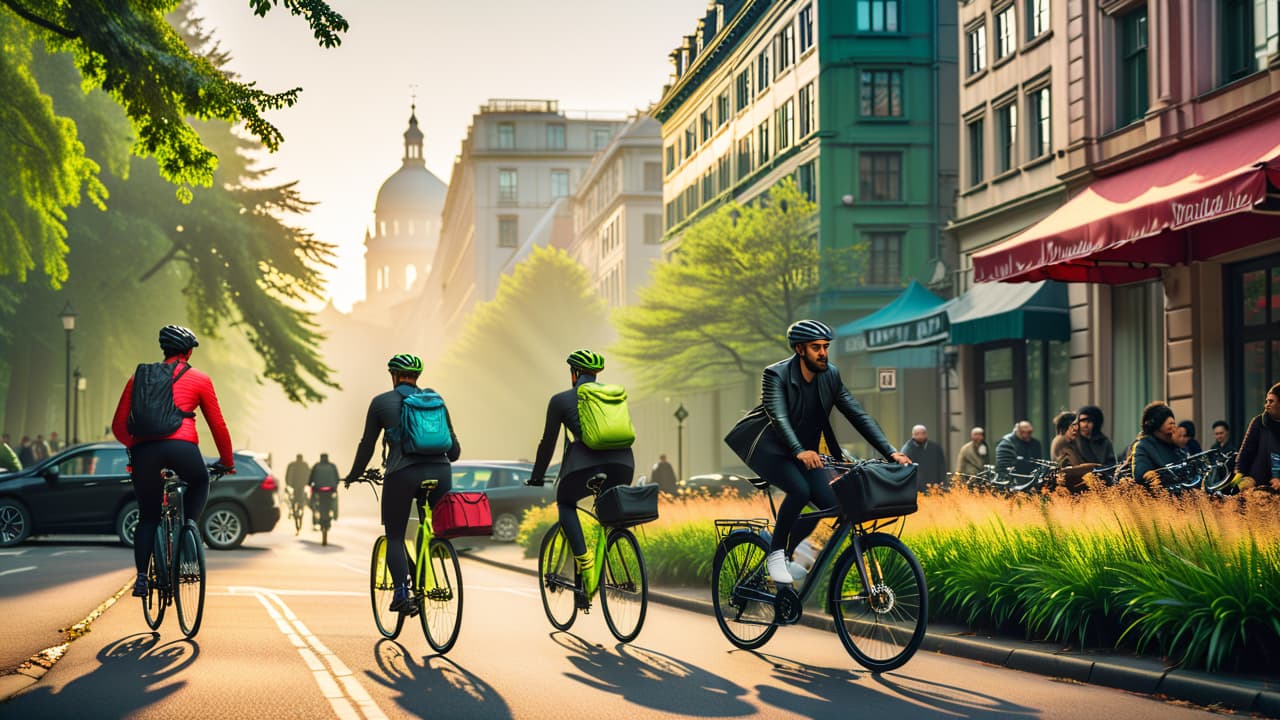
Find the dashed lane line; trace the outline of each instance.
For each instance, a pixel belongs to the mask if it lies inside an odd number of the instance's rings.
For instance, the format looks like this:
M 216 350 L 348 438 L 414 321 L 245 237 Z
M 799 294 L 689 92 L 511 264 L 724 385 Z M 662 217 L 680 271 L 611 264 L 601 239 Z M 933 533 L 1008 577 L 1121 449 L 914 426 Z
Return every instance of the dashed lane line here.
M 37 566 L 27 566 L 25 567 L 14 568 L 8 570 L 0 571 L 0 576 L 2 576 L 35 570 L 37 569 Z

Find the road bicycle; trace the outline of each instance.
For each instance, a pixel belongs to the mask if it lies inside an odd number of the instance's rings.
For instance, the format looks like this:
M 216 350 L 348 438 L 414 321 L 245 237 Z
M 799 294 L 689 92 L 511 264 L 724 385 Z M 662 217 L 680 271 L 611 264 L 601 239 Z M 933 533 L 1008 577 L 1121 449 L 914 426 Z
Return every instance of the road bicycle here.
M 646 616 L 648 585 L 644 561 L 635 535 L 626 527 L 609 527 L 599 522 L 595 504 L 606 476 L 598 475 L 588 481 L 587 486 L 594 497 L 592 511 L 579 507 L 576 512 L 590 519 L 596 527 L 594 539 L 589 539 L 588 548 L 594 546 L 594 564 L 590 571 L 595 587 L 592 593 L 585 593 L 586 579 L 578 573 L 573 553 L 561 524 L 556 521 L 546 532 L 540 546 L 538 572 L 542 602 L 548 620 L 557 630 L 566 631 L 574 624 L 579 609 L 585 614 L 590 611 L 592 598 L 599 592 L 603 614 L 610 631 L 619 642 L 630 642 L 638 636 Z
M 336 492 L 337 488 L 333 486 L 314 486 L 312 490 L 313 516 L 314 520 L 319 526 L 322 538 L 322 546 L 327 546 L 327 539 L 332 524 L 336 518 Z
M 417 605 L 417 611 L 409 613 L 389 610 L 395 588 L 395 582 L 386 560 L 388 538 L 384 534 L 375 540 L 372 551 L 370 578 L 370 594 L 375 625 L 382 636 L 389 639 L 398 637 L 407 616 L 417 615 L 427 640 L 433 650 L 441 654 L 447 653 L 455 644 L 460 632 L 463 603 L 463 592 L 458 555 L 450 540 L 434 536 L 431 520 L 431 509 L 425 501 L 426 494 L 438 484 L 435 479 L 423 480 L 417 503 L 419 525 L 412 546 L 405 540 L 411 585 L 411 592 Z M 382 485 L 383 475 L 378 469 L 369 469 L 358 480 L 374 485 Z
M 181 631 L 188 638 L 194 637 L 198 631 L 202 621 L 206 584 L 206 564 L 203 546 L 194 522 L 184 519 L 183 501 L 188 485 L 172 470 L 166 469 L 161 472 L 164 482 L 162 496 L 160 523 L 156 530 L 153 552 L 147 570 L 147 593 L 142 599 L 144 620 L 150 629 L 157 630 L 161 624 L 167 607 L 171 604 L 175 606 Z M 227 472 L 222 465 L 208 465 L 211 483 L 220 478 Z
M 920 562 L 896 535 L 880 531 L 901 522 L 901 517 L 858 523 L 850 521 L 840 508 L 802 513 L 799 518 L 834 522 L 834 533 L 818 553 L 798 589 L 789 584 L 775 584 L 768 574 L 766 562 L 777 511 L 767 480 L 750 477 L 749 482 L 769 497 L 771 519 L 719 519 L 714 522 L 719 539 L 712 566 L 712 596 L 717 623 L 729 642 L 740 648 L 751 650 L 764 646 L 780 626 L 795 624 L 801 619 L 806 601 L 822 588 L 825 610 L 833 616 L 836 633 L 853 659 L 872 672 L 886 672 L 899 668 L 914 655 L 925 635 L 928 613 L 928 592 Z M 862 464 L 826 461 L 827 466 L 841 472 L 850 472 Z
M 303 524 L 305 510 L 306 506 L 305 493 L 299 491 L 286 484 L 286 497 L 295 529 L 295 536 L 299 535 Z
M 1010 494 L 1022 492 L 1035 492 L 1055 482 L 1060 469 L 1058 463 L 1037 458 L 1033 458 L 1028 461 L 1034 466 L 1030 473 L 1018 473 L 1009 468 L 1002 472 L 998 472 L 990 479 L 993 486 Z

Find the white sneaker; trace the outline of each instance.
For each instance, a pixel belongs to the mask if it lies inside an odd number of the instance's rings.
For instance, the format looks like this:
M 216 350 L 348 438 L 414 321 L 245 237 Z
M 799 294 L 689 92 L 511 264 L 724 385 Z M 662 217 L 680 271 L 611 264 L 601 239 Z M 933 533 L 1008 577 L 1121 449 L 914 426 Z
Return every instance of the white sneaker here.
M 792 576 L 794 584 L 802 582 L 807 575 L 808 570 L 802 565 L 794 561 L 787 562 L 788 573 Z
M 776 550 L 769 553 L 766 560 L 767 569 L 770 577 L 775 583 L 780 584 L 784 583 L 789 584 L 794 581 L 788 569 L 784 551 L 782 550 Z

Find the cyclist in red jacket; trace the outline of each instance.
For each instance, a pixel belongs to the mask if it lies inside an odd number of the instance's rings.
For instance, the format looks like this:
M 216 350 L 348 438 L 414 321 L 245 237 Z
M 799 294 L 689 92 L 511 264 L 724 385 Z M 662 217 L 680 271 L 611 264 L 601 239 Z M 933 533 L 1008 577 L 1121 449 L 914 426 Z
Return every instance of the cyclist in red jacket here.
M 159 524 L 163 486 L 161 471 L 166 468 L 175 471 L 188 485 L 183 502 L 186 521 L 194 525 L 203 511 L 209 492 L 209 475 L 205 460 L 199 449 L 194 410 L 199 406 L 213 435 L 219 457 L 219 470 L 234 474 L 234 462 L 231 441 L 211 379 L 206 374 L 189 366 L 189 359 L 198 342 L 190 329 L 170 324 L 161 329 L 158 338 L 165 362 L 172 365 L 175 378 L 173 385 L 173 402 L 185 415 L 178 430 L 164 437 L 134 437 L 128 430 L 133 384 L 132 376 L 126 384 L 112 422 L 113 435 L 130 450 L 134 491 L 139 507 L 139 519 L 135 534 L 135 561 L 138 574 L 132 595 L 144 598 L 147 592 L 146 570 L 152 554 L 155 531 Z

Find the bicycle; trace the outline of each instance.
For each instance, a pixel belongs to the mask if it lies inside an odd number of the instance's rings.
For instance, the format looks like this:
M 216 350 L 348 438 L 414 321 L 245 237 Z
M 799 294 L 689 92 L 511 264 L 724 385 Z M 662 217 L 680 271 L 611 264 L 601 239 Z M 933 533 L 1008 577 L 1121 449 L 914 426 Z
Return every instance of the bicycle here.
M 194 524 L 184 518 L 182 498 L 189 486 L 171 470 L 166 469 L 161 472 L 164 480 L 160 524 L 156 530 L 153 552 L 147 570 L 147 593 L 142 599 L 144 619 L 151 630 L 157 630 L 161 624 L 167 607 L 171 604 L 175 605 L 181 632 L 188 638 L 195 637 L 202 621 L 206 584 L 206 565 L 203 545 Z M 209 465 L 210 481 L 214 482 L 226 473 L 226 469 L 219 465 Z
M 406 616 L 417 615 L 430 647 L 440 654 L 447 653 L 454 645 L 459 635 L 462 616 L 463 594 L 458 554 L 449 540 L 434 536 L 431 521 L 431 510 L 421 498 L 417 503 L 419 525 L 412 547 L 406 542 L 412 594 L 417 605 L 417 612 L 407 613 L 389 610 L 395 587 L 394 579 L 386 562 L 387 538 L 384 534 L 375 540 L 372 551 L 370 577 L 370 594 L 375 625 L 382 636 L 394 640 L 401 632 Z M 378 469 L 369 469 L 358 479 L 374 486 L 382 484 L 383 475 Z M 422 488 L 428 491 L 436 486 L 437 480 L 429 479 L 422 482 Z
M 305 492 L 301 493 L 291 486 L 286 485 L 286 498 L 290 508 L 290 512 L 295 528 L 295 536 L 299 535 L 303 524 L 306 503 L 304 498 Z
M 597 526 L 593 544 L 596 561 L 590 571 L 596 589 L 589 595 L 584 590 L 586 578 L 578 573 L 573 553 L 561 524 L 557 521 L 546 532 L 540 546 L 538 573 L 542 603 L 548 620 L 557 630 L 566 631 L 574 624 L 579 609 L 585 614 L 590 611 L 592 598 L 599 592 L 603 614 L 610 631 L 619 642 L 630 642 L 638 636 L 646 616 L 648 584 L 644 561 L 635 535 L 625 527 L 607 527 L 599 521 L 595 508 L 605 476 L 597 475 L 586 483 L 594 498 L 592 511 L 579 507 L 578 512 L 591 518 Z
M 1047 485 L 1054 480 L 1060 468 L 1057 463 L 1037 458 L 1033 458 L 1029 460 L 1034 466 L 1030 473 L 1018 473 L 1007 467 L 1003 472 L 997 472 L 991 481 L 994 486 L 1011 494 L 1021 492 L 1034 492 Z
M 789 584 L 776 585 L 767 573 L 766 558 L 770 551 L 770 535 L 778 513 L 767 480 L 751 477 L 750 483 L 769 497 L 771 519 L 717 519 L 715 524 L 719 541 L 712 565 L 712 593 L 716 621 L 727 639 L 738 648 L 753 650 L 763 646 L 781 626 L 800 622 L 805 601 L 818 589 L 829 565 L 835 569 L 827 586 L 826 611 L 835 619 L 835 630 L 848 653 L 862 666 L 876 673 L 897 669 L 911 659 L 924 638 L 928 614 L 928 593 L 921 564 L 897 536 L 879 531 L 901 521 L 900 517 L 859 523 L 849 520 L 841 508 L 802 513 L 801 518 L 837 521 L 833 535 L 820 550 L 798 591 Z M 868 461 L 846 463 L 825 459 L 826 466 L 848 473 Z
M 336 514 L 334 508 L 336 501 L 336 487 L 330 486 L 314 486 L 312 490 L 313 514 L 315 522 L 319 525 L 322 538 L 322 546 L 327 546 L 327 538 Z
M 1175 495 L 1191 490 L 1201 489 L 1208 493 L 1222 494 L 1223 489 L 1229 484 L 1230 476 L 1228 469 L 1231 457 L 1216 450 L 1209 449 L 1187 457 L 1180 461 L 1163 466 L 1157 469 L 1160 475 L 1160 483 L 1166 490 Z

